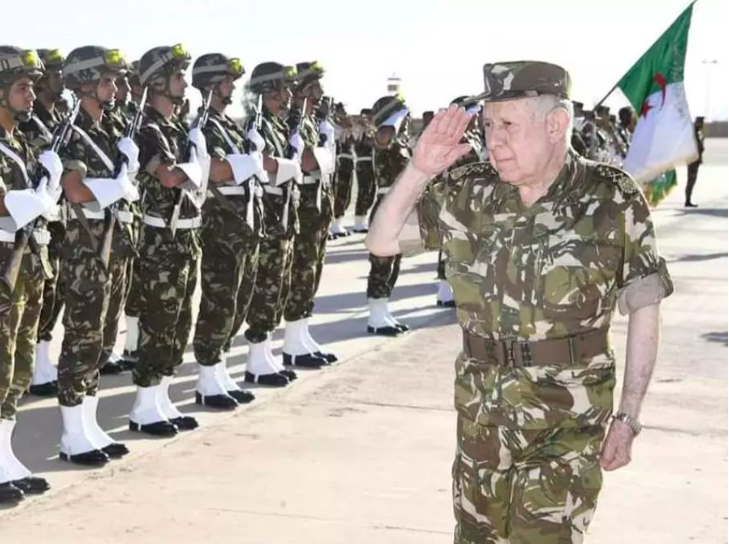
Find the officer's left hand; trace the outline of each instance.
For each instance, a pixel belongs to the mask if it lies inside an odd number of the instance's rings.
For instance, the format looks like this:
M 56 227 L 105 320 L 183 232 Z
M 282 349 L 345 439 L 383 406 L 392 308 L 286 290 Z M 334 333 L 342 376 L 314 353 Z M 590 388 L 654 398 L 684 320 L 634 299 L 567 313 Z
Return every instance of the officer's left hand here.
M 634 433 L 628 425 L 618 420 L 614 420 L 611 424 L 606 438 L 603 443 L 600 459 L 600 463 L 602 468 L 607 471 L 614 471 L 629 464 L 631 460 L 631 453 L 633 441 L 635 437 Z
M 130 137 L 122 137 L 117 144 L 118 150 L 127 158 L 127 170 L 130 172 L 137 172 L 139 168 L 139 149 L 135 142 Z
M 255 146 L 255 151 L 259 152 L 263 152 L 265 148 L 265 141 L 259 132 L 254 128 L 253 128 L 247 132 L 246 136 L 251 143 Z
M 189 131 L 188 139 L 195 147 L 198 158 L 202 157 L 207 155 L 207 150 L 206 141 L 204 136 L 202 132 L 199 128 L 194 128 Z

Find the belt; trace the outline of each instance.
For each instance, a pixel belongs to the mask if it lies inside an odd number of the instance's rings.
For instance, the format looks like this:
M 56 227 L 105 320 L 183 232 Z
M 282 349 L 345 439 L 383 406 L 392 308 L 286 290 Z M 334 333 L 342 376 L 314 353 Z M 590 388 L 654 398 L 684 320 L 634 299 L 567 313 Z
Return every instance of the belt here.
M 367 161 L 371 162 L 372 160 L 372 156 L 364 156 L 362 157 L 358 157 L 356 158 L 356 162 L 362 162 Z
M 130 224 L 134 222 L 134 217 L 132 213 L 128 211 L 120 210 L 116 212 L 116 218 L 118 222 Z
M 302 185 L 310 185 L 319 183 L 320 179 L 316 177 L 312 176 L 304 176 L 302 180 Z
M 243 196 L 247 195 L 247 191 L 246 187 L 240 186 L 222 186 L 217 188 L 220 194 L 227 196 Z M 213 198 L 214 196 L 213 191 L 208 191 L 208 197 Z
M 202 223 L 202 220 L 200 216 L 192 218 L 184 219 L 178 219 L 176 227 L 178 229 L 194 229 L 200 227 Z M 157 228 L 167 228 L 167 222 L 162 218 L 144 214 L 143 221 L 146 225 Z
M 342 159 L 352 160 L 356 160 L 356 158 L 354 155 L 348 154 L 340 154 L 337 156 L 337 160 Z
M 593 357 L 606 353 L 609 348 L 608 329 L 596 329 L 582 334 L 563 338 L 534 341 L 502 340 L 496 341 L 484 338 L 463 330 L 463 352 L 469 357 L 485 363 L 508 367 L 518 367 L 577 364 Z
M 391 187 L 382 187 L 377 189 L 377 193 L 378 195 L 382 195 L 386 194 L 390 191 Z
M 38 245 L 48 245 L 50 242 L 50 232 L 46 230 L 35 229 L 32 234 Z M 3 230 L 0 230 L 0 242 L 5 242 L 14 243 L 16 238 L 16 233 Z
M 283 190 L 281 187 L 277 187 L 269 185 L 270 184 L 266 184 L 263 186 L 265 192 L 271 194 L 279 196 L 283 196 Z
M 82 206 L 83 215 L 88 219 L 103 220 L 105 219 L 105 210 L 97 211 L 93 211 Z M 75 215 L 73 215 L 73 211 L 71 209 L 71 217 L 75 218 Z

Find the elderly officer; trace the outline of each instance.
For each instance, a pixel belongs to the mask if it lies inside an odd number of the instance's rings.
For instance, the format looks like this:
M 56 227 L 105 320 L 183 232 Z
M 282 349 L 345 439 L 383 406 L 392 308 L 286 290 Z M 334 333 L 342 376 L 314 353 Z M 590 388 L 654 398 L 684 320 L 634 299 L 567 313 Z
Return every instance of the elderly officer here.
M 453 470 L 456 543 L 580 543 L 593 515 L 602 480 L 602 469 L 613 470 L 629 463 L 632 441 L 640 430 L 640 409 L 656 359 L 659 327 L 659 302 L 674 290 L 664 260 L 659 256 L 649 208 L 637 184 L 619 168 L 583 160 L 570 147 L 572 112 L 569 100 L 570 78 L 563 68 L 542 62 L 508 62 L 485 65 L 484 121 L 490 162 L 466 165 L 433 182 L 423 195 L 429 179 L 446 169 L 471 147 L 459 143 L 469 119 L 465 111 L 454 106 L 438 114 L 420 140 L 411 162 L 387 196 L 371 226 L 367 244 L 372 253 L 385 256 L 418 248 L 437 249 L 442 240 L 463 334 L 463 349 L 456 362 L 455 402 L 458 413 L 458 448 Z M 612 419 L 615 361 L 609 338 L 609 325 L 616 307 L 629 317 L 625 382 L 618 412 Z

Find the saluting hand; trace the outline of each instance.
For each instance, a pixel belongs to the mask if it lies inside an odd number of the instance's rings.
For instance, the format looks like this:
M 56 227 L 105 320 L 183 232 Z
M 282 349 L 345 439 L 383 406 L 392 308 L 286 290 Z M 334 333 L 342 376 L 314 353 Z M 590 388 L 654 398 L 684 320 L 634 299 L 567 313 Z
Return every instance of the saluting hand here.
M 420 137 L 413 153 L 412 163 L 415 168 L 432 177 L 438 175 L 460 158 L 468 153 L 471 149 L 470 144 L 461 144 L 462 137 L 471 117 L 464 109 L 452 104 L 447 110 L 439 111 Z

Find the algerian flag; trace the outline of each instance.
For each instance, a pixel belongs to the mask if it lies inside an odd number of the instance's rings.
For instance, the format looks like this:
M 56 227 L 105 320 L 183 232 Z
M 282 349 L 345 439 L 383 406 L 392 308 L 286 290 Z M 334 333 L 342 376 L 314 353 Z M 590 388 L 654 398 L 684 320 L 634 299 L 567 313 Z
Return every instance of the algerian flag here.
M 684 80 L 684 69 L 693 2 L 623 77 L 618 84 L 639 116 L 623 168 L 639 182 L 645 182 L 676 166 L 693 161 L 698 155 L 692 120 L 685 95 Z

